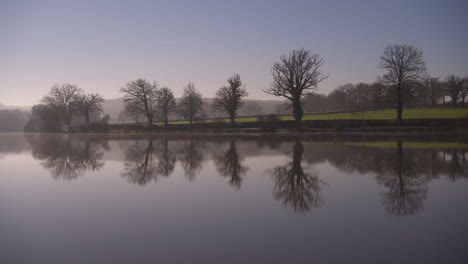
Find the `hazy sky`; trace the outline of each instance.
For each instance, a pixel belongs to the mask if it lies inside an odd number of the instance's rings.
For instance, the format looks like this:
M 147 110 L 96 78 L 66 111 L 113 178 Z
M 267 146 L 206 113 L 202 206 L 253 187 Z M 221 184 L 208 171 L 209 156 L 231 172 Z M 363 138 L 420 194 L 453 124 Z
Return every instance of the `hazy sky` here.
M 56 83 L 66 82 L 75 84 L 89 92 L 99 92 L 107 99 L 120 97 L 119 88 L 130 80 L 142 77 L 173 89 L 176 96 L 180 95 L 184 86 L 191 81 L 207 97 L 211 97 L 230 75 L 237 72 L 245 82 L 251 98 L 262 99 L 275 99 L 260 91 L 269 85 L 271 65 L 283 54 L 298 48 L 305 48 L 318 53 L 325 59 L 323 71 L 331 76 L 319 86 L 321 92 L 327 93 L 338 85 L 350 82 L 373 82 L 382 72 L 378 67 L 380 57 L 386 45 L 398 43 L 412 44 L 423 50 L 429 73 L 436 76 L 452 74 L 468 77 L 468 1 L 413 1 L 409 0 L 375 1 L 219 1 L 83 1 L 42 1 L 0 0 L 0 102 L 10 105 L 33 105 Z

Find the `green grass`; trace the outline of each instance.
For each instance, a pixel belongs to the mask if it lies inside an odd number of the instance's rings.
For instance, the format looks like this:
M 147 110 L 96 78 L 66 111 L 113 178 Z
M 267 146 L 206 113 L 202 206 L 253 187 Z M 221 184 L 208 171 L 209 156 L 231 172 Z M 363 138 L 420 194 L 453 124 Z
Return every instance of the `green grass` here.
M 408 109 L 403 111 L 403 119 L 428 119 L 432 118 L 437 119 L 442 118 L 463 118 L 468 116 L 468 109 Z M 308 114 L 304 115 L 302 120 L 329 120 L 340 119 L 344 120 L 349 119 L 360 119 L 352 113 L 337 113 L 335 114 Z M 396 110 L 380 110 L 378 111 L 373 111 L 366 113 L 365 118 L 371 120 L 396 120 Z M 229 122 L 229 119 L 209 119 L 207 120 L 199 120 L 194 123 L 206 123 L 225 122 Z M 257 117 L 242 117 L 236 118 L 236 122 L 240 123 L 245 122 L 253 122 L 257 121 Z M 286 116 L 279 116 L 281 120 L 295 120 L 290 114 Z M 176 122 L 170 122 L 170 124 L 188 124 L 188 121 L 178 121 Z M 162 123 L 156 123 L 156 125 L 162 125 Z

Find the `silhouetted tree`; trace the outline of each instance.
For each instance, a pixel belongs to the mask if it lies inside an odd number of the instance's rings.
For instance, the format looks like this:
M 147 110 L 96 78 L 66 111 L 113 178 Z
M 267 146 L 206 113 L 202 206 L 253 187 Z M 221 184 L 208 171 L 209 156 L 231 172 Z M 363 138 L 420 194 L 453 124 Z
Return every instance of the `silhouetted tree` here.
M 385 48 L 384 55 L 380 57 L 380 67 L 388 72 L 382 78 L 395 89 L 395 102 L 394 106 L 397 111 L 397 118 L 399 122 L 401 122 L 405 97 L 405 91 L 403 90 L 410 88 L 409 83 L 412 81 L 416 80 L 426 71 L 425 62 L 423 59 L 423 52 L 412 45 L 402 44 L 404 45 L 392 45 Z
M 59 110 L 65 124 L 66 125 L 70 125 L 74 113 L 75 113 L 74 103 L 75 97 L 83 91 L 75 85 L 69 84 L 63 83 L 65 84 L 57 84 L 52 87 L 48 95 L 44 96 L 41 101 L 44 104 L 50 107 L 54 107 Z
M 194 120 L 198 119 L 202 113 L 204 105 L 204 101 L 203 101 L 202 96 L 195 88 L 194 83 L 189 83 L 184 89 L 184 91 L 178 105 L 178 111 L 185 119 L 190 121 L 190 124 L 192 124 Z
M 152 85 L 147 81 L 143 79 L 139 79 L 132 81 L 128 82 L 124 88 L 123 86 L 120 90 L 124 95 L 125 110 L 133 115 L 141 115 L 146 117 L 149 129 L 153 126 L 153 118 L 155 117 L 157 109 L 156 102 L 157 104 L 157 95 L 158 85 L 155 81 Z
M 218 172 L 223 176 L 229 178 L 229 184 L 230 184 L 237 189 L 239 189 L 241 185 L 244 176 L 247 172 L 249 168 L 242 164 L 243 159 L 238 153 L 236 145 L 235 139 L 231 139 L 229 147 L 224 153 L 215 158 L 214 161 Z
M 274 192 L 275 199 L 282 200 L 284 205 L 290 206 L 297 212 L 307 212 L 313 207 L 317 207 L 321 204 L 320 192 L 322 183 L 318 177 L 318 173 L 314 171 L 305 172 L 302 166 L 302 159 L 304 148 L 300 141 L 296 141 L 293 147 L 292 161 L 284 166 L 279 166 L 269 171 L 272 175 L 275 183 Z
M 227 80 L 229 86 L 223 86 L 217 91 L 216 96 L 213 103 L 213 107 L 218 110 L 222 111 L 229 115 L 231 126 L 235 126 L 235 119 L 238 110 L 243 104 L 242 98 L 248 96 L 248 92 L 246 91 L 245 86 L 241 80 L 239 74 L 235 74 Z
M 284 97 L 292 102 L 293 112 L 293 116 L 298 123 L 302 120 L 303 112 L 301 101 L 304 91 L 316 89 L 318 84 L 329 76 L 322 75 L 321 68 L 325 60 L 316 53 L 313 54 L 309 51 L 302 49 L 299 50 L 294 50 L 287 56 L 284 55 L 280 57 L 280 62 L 273 64 L 272 71 L 273 81 L 270 87 L 264 90 L 265 93 Z
M 164 122 L 164 125 L 167 126 L 168 124 L 168 115 L 176 110 L 176 101 L 173 93 L 169 88 L 165 87 L 164 87 L 160 89 L 159 89 L 156 94 L 157 107 L 159 111 Z
M 79 113 L 81 113 L 85 119 L 86 125 L 88 125 L 89 127 L 90 121 L 90 114 L 94 113 L 98 113 L 102 112 L 102 103 L 104 102 L 104 98 L 101 95 L 97 94 L 90 93 L 90 94 L 79 93 L 75 95 L 73 103 Z

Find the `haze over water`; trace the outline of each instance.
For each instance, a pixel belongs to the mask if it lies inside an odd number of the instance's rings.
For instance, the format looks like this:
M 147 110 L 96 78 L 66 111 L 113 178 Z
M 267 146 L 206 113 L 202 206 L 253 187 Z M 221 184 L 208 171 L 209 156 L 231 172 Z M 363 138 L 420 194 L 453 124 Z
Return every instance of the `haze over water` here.
M 205 136 L 189 135 L 158 136 L 2 134 L 0 138 L 0 263 L 7 263 L 231 263 L 329 263 L 343 262 L 364 263 L 467 263 L 468 257 L 466 250 L 468 213 L 466 203 L 468 196 L 468 146 L 459 136 L 437 137 L 354 138 L 315 136 L 315 140 L 291 137 L 275 137 Z

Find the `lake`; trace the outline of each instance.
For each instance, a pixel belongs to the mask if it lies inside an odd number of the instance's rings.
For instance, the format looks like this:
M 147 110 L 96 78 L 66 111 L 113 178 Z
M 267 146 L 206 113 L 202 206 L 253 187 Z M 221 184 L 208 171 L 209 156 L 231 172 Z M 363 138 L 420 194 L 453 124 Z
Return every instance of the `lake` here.
M 468 143 L 465 135 L 417 135 L 401 136 L 321 135 L 305 137 L 283 136 L 169 135 L 116 135 L 0 134 L 0 263 L 327 263 L 468 263 Z

